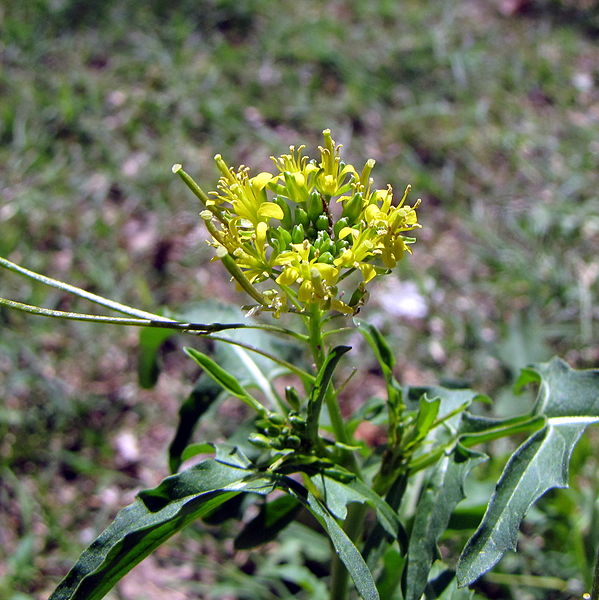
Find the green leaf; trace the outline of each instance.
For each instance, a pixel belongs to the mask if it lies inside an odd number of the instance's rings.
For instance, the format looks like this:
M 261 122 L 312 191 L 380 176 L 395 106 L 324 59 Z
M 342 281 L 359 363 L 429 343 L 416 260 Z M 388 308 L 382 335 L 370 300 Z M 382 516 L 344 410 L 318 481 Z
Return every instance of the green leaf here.
M 534 413 L 546 417 L 546 425 L 527 439 L 510 458 L 502 474 L 479 527 L 467 544 L 458 563 L 457 573 L 459 585 L 464 586 L 473 582 L 493 567 L 508 550 L 515 549 L 519 526 L 530 506 L 551 488 L 567 487 L 569 462 L 575 445 L 589 424 L 599 422 L 599 370 L 574 370 L 558 358 L 549 362 L 533 366 L 541 381 L 538 397 Z M 529 373 L 526 377 L 533 381 Z
M 395 511 L 389 506 L 387 502 L 362 481 L 356 478 L 349 482 L 343 482 L 328 476 L 319 474 L 312 477 L 311 479 L 321 493 L 323 501 L 334 516 L 341 520 L 345 520 L 347 513 L 347 505 L 352 502 L 365 503 L 375 509 L 378 521 L 393 539 L 397 539 L 402 527 Z
M 202 367 L 207 374 L 225 390 L 247 404 L 252 408 L 261 416 L 266 416 L 267 412 L 264 406 L 249 393 L 237 380 L 234 376 L 219 365 L 211 358 L 207 355 L 193 348 L 186 347 L 184 350 L 196 363 Z
M 372 575 L 359 551 L 340 526 L 327 507 L 311 493 L 301 493 L 296 495 L 298 499 L 312 514 L 318 521 L 327 533 L 339 557 L 347 569 L 354 582 L 357 590 L 364 600 L 380 600 L 378 592 Z M 298 486 L 292 486 L 289 491 L 296 492 Z
M 362 320 L 355 320 L 360 331 L 371 348 L 380 366 L 386 381 L 389 381 L 392 377 L 392 371 L 395 364 L 395 358 L 391 348 L 382 334 L 376 327 Z
M 294 497 L 287 495 L 283 495 L 270 502 L 265 502 L 260 508 L 258 515 L 248 523 L 236 538 L 234 544 L 236 549 L 249 549 L 275 539 L 276 535 L 294 520 L 302 505 Z
M 337 346 L 331 350 L 324 360 L 315 380 L 308 403 L 307 412 L 307 436 L 314 441 L 317 439 L 320 413 L 325 396 L 334 371 L 341 357 L 352 348 L 348 346 Z
M 179 468 L 183 460 L 190 456 L 184 456 L 184 451 L 191 438 L 196 425 L 201 418 L 223 391 L 222 387 L 207 375 L 202 372 L 188 398 L 184 401 L 179 410 L 179 419 L 177 429 L 168 450 L 169 458 L 169 466 L 172 473 L 176 472 Z
M 234 375 L 237 380 L 245 387 L 262 387 L 264 379 L 270 380 L 288 372 L 285 368 L 266 357 L 232 345 L 215 340 L 213 357 L 218 364 Z M 295 343 L 286 338 L 277 337 L 270 333 L 260 329 L 250 329 L 246 328 L 226 331 L 226 337 L 231 340 L 250 345 L 281 359 L 288 360 L 300 366 L 301 351 Z M 249 325 L 258 323 L 248 317 L 238 308 L 232 305 L 224 305 L 219 302 L 206 300 L 187 307 L 183 314 L 176 317 L 192 322 L 241 322 Z
M 99 600 L 130 570 L 157 547 L 192 521 L 207 514 L 241 492 L 268 493 L 274 488 L 273 480 L 264 474 L 223 464 L 213 459 L 209 459 L 191 469 L 165 479 L 158 487 L 141 493 L 134 503 L 119 512 L 113 522 L 83 553 L 52 595 L 49 600 Z
M 199 443 L 195 444 L 191 444 L 185 447 L 185 449 L 181 456 L 181 460 L 185 461 L 196 456 L 200 454 L 210 454 L 214 452 L 214 448 L 213 444 L 209 443 Z
M 444 419 L 444 425 L 450 429 L 454 433 L 458 432 L 462 417 L 462 412 L 476 400 L 482 397 L 479 393 L 469 389 L 454 389 L 437 386 L 431 386 L 425 387 L 420 386 L 408 388 L 406 396 L 407 400 L 406 404 L 408 409 L 420 410 L 421 398 L 424 396 L 431 399 L 440 399 L 440 403 L 437 416 L 438 420 Z
M 284 367 L 263 356 L 224 342 L 214 341 L 212 356 L 221 367 L 233 375 L 244 388 L 259 387 L 268 397 L 270 393 L 270 381 L 287 371 Z M 223 390 L 208 375 L 202 374 L 198 379 L 190 395 L 181 406 L 177 431 L 169 449 L 169 463 L 172 473 L 180 467 L 182 453 L 191 439 L 196 425 Z M 293 359 L 297 365 L 299 353 L 296 344 L 286 339 L 281 339 L 261 329 L 240 328 L 228 330 L 226 336 L 231 340 L 253 346 L 285 360 Z M 244 315 L 237 307 L 207 300 L 189 305 L 175 316 L 179 321 L 211 323 L 245 323 L 250 325 L 254 322 Z M 157 353 L 161 344 L 170 336 L 179 335 L 178 331 L 148 328 L 142 331 L 140 339 L 139 379 L 144 387 L 151 387 L 156 381 L 158 374 L 158 366 Z
M 442 572 L 426 586 L 425 594 L 426 600 L 471 600 L 474 596 L 475 591 L 467 589 L 458 589 L 454 571 L 446 569 Z
M 419 500 L 410 537 L 404 583 L 405 589 L 404 600 L 419 600 L 426 588 L 430 570 L 437 552 L 437 541 L 447 528 L 451 514 L 456 506 L 465 496 L 463 487 L 466 478 L 473 467 L 486 459 L 485 455 L 469 450 L 458 445 L 450 454 L 444 456 L 434 467 Z
M 379 564 L 382 563 L 382 569 L 377 578 L 377 588 L 379 593 L 382 598 L 399 598 L 395 594 L 400 582 L 398 575 L 402 573 L 405 562 L 405 556 L 395 546 L 387 546 L 382 554 Z
M 138 377 L 139 383 L 142 388 L 148 389 L 152 388 L 156 384 L 159 375 L 158 356 L 158 351 L 161 345 L 170 337 L 177 333 L 167 329 L 159 329 L 147 327 L 141 330 L 139 338 Z

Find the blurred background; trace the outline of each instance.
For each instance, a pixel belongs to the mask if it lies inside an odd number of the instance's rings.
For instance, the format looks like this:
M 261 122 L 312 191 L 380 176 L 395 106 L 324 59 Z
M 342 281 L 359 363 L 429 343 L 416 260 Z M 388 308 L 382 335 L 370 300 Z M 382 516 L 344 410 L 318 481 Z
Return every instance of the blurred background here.
M 521 366 L 559 354 L 576 367 L 599 367 L 599 8 L 595 0 L 375 0 L 246 0 L 101 0 L 0 1 L 0 254 L 31 269 L 147 310 L 180 309 L 190 302 L 211 297 L 237 301 L 218 265 L 210 262 L 194 198 L 170 170 L 177 161 L 207 189 L 213 189 L 218 176 L 211 157 L 219 151 L 230 164 L 250 164 L 256 172 L 270 168 L 269 155 L 285 153 L 290 143 L 315 148 L 328 127 L 351 163 L 376 158 L 375 182 L 401 190 L 411 182 L 413 199 L 421 197 L 419 237 L 412 256 L 378 286 L 364 315 L 395 339 L 399 379 L 406 383 L 452 382 L 471 386 L 495 397 L 495 415 L 522 409 L 509 390 Z M 138 331 L 60 322 L 0 310 L 0 597 L 15 600 L 44 600 L 79 553 L 140 488 L 153 486 L 168 473 L 164 454 L 177 421 L 177 410 L 196 374 L 174 343 L 163 351 L 164 371 L 155 390 L 141 391 L 136 376 Z M 270 583 L 281 561 L 293 566 L 299 552 L 286 541 L 259 556 L 233 552 L 228 542 L 203 535 L 207 526 L 198 524 L 134 570 L 110 597 L 120 600 L 211 598 L 319 598 L 318 556 L 304 556 L 283 592 Z M 576 450 L 571 491 L 549 494 L 527 520 L 530 530 L 519 554 L 506 557 L 497 570 L 513 577 L 506 582 L 489 575 L 483 598 L 576 598 L 598 530 L 596 436 L 592 431 Z M 91 311 L 87 304 L 4 271 L 0 276 L 0 296 L 57 309 Z M 554 576 L 553 586 L 538 587 L 541 574 Z M 521 587 L 517 578 L 531 575 L 536 584 Z

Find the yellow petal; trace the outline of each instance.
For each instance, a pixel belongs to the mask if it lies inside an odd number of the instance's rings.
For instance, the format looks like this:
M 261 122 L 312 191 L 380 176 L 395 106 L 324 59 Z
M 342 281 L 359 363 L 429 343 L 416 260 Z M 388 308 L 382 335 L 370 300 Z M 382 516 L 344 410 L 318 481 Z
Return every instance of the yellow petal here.
M 327 284 L 332 285 L 336 282 L 338 274 L 338 269 L 332 265 L 324 263 L 314 263 L 310 266 L 312 267 L 311 271 L 317 271 L 320 276 Z
M 340 230 L 338 235 L 339 239 L 343 239 L 349 235 L 352 234 L 353 237 L 357 237 L 359 235 L 359 231 L 357 229 L 349 227 L 344 227 Z
M 293 284 L 298 279 L 299 273 L 296 268 L 290 267 L 286 267 L 282 272 L 276 279 L 276 283 L 282 285 L 289 285 Z
M 272 180 L 277 178 L 270 173 L 266 172 L 262 172 L 250 179 L 250 183 L 254 191 L 261 191 Z
M 362 274 L 365 283 L 367 283 L 374 278 L 376 274 L 376 270 L 372 265 L 365 263 L 360 263 L 360 270 Z
M 302 282 L 298 291 L 298 300 L 301 302 L 308 302 L 312 301 L 313 293 L 313 287 L 311 282 L 307 280 Z
M 256 247 L 261 250 L 264 246 L 266 241 L 266 234 L 268 229 L 268 225 L 264 222 L 259 222 L 256 227 Z
M 258 209 L 258 216 L 262 218 L 274 218 L 279 220 L 283 219 L 284 215 L 283 209 L 277 204 L 273 202 L 263 202 Z

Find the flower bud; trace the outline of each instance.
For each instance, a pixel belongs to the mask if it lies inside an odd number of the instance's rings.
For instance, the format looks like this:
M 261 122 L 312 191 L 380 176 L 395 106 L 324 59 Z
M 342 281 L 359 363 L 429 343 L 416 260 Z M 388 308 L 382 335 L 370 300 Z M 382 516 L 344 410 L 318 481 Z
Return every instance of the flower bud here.
M 309 223 L 309 219 L 308 214 L 302 207 L 298 206 L 295 210 L 295 218 L 294 220 L 296 225 L 302 225 L 303 227 L 307 227 Z
M 308 216 L 311 221 L 316 221 L 323 212 L 323 205 L 321 197 L 318 192 L 312 192 L 307 202 L 307 210 Z
M 283 196 L 278 195 L 274 197 L 274 201 L 283 211 L 283 218 L 279 221 L 281 222 L 281 226 L 287 229 L 291 228 L 293 223 L 292 218 L 291 210 L 287 202 L 287 199 Z
M 254 432 L 248 436 L 248 441 L 252 444 L 258 447 L 263 448 L 272 448 L 272 441 L 266 436 L 262 434 Z
M 323 231 L 328 230 L 329 226 L 329 220 L 327 216 L 328 215 L 322 214 L 317 218 L 316 222 L 316 226 L 317 230 Z
M 335 236 L 338 236 L 340 231 L 345 227 L 349 227 L 349 221 L 348 217 L 343 217 L 336 221 L 334 225 L 333 229 Z
M 286 386 L 285 391 L 285 397 L 288 403 L 292 409 L 298 411 L 300 408 L 300 400 L 299 395 L 297 391 L 294 387 L 290 386 Z M 291 421 L 291 416 L 290 419 Z
M 296 224 L 293 228 L 291 235 L 292 242 L 298 244 L 303 242 L 305 238 L 305 233 L 304 228 L 302 224 Z
M 343 211 L 341 216 L 347 218 L 350 224 L 354 224 L 360 215 L 362 208 L 363 202 L 363 198 L 362 194 L 358 191 L 351 199 L 344 203 Z

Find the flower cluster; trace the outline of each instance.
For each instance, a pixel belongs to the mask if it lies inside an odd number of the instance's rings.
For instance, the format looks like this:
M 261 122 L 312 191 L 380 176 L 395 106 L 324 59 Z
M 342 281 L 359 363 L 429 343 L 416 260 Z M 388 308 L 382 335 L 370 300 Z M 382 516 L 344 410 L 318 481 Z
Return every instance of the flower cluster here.
M 209 242 L 234 278 L 256 300 L 262 309 L 272 310 L 276 316 L 285 311 L 304 311 L 309 304 L 348 314 L 356 313 L 366 296 L 366 285 L 378 274 L 388 273 L 410 248 L 413 239 L 405 234 L 419 226 L 415 209 L 420 201 L 411 206 L 405 204 L 410 185 L 398 202 L 394 201 L 392 188 L 376 189 L 370 176 L 375 163 L 371 158 L 360 172 L 340 159 L 341 146 L 334 143 L 329 130 L 324 130 L 324 146 L 319 147 L 320 160 L 310 159 L 303 154 L 304 146 L 290 148 L 290 153 L 272 159 L 277 173 L 262 172 L 252 177 L 248 167 L 230 168 L 219 154 L 214 158 L 221 175 L 216 191 L 206 195 L 178 164 L 173 167 L 206 207 L 201 214 L 212 237 Z M 355 271 L 361 275 L 350 294 L 341 284 Z

